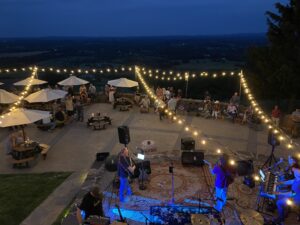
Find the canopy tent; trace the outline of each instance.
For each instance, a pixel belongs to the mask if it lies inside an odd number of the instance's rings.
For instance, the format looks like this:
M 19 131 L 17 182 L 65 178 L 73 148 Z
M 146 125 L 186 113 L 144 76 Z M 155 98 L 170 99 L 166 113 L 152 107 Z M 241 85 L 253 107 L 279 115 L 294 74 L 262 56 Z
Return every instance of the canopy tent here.
M 59 82 L 58 83 L 59 85 L 66 86 L 72 86 L 83 85 L 89 83 L 88 81 L 81 79 L 75 76 L 70 76 L 70 77 L 66 79 Z
M 31 94 L 25 98 L 25 100 L 31 103 L 40 102 L 48 102 L 54 100 L 63 98 L 66 96 L 67 92 L 60 90 L 51 89 L 47 88 L 48 89 L 43 89 L 34 93 Z
M 129 88 L 138 86 L 138 82 L 131 80 L 130 80 L 126 78 L 119 78 L 121 79 L 117 79 L 108 81 L 108 84 L 116 87 L 122 87 Z
M 17 99 L 20 98 L 16 95 L 12 93 L 5 91 L 7 90 L 1 89 L 0 90 L 0 103 L 3 104 L 10 104 L 15 102 L 19 100 Z
M 25 79 L 18 82 L 14 83 L 15 86 L 25 86 L 29 84 L 31 78 L 29 77 Z M 40 80 L 35 78 L 33 79 L 32 80 L 31 85 L 39 85 L 44 84 L 49 82 L 42 80 Z

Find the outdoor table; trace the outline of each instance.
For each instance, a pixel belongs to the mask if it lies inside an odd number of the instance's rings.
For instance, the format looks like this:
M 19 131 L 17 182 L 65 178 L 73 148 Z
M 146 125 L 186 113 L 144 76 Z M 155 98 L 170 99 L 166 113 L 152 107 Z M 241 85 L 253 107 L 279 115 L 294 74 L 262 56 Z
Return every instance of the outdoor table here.
M 13 147 L 13 158 L 16 159 L 23 159 L 35 156 L 36 152 L 37 154 L 38 143 L 36 142 L 32 142 L 28 143 L 23 143 L 17 146 Z

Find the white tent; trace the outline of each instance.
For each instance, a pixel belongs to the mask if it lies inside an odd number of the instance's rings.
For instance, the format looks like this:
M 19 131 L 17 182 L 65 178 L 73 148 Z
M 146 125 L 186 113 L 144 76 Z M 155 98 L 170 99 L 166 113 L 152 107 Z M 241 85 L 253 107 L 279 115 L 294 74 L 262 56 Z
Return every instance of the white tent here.
M 121 79 L 117 79 L 108 81 L 108 84 L 116 87 L 122 87 L 129 88 L 138 86 L 138 82 L 131 80 L 130 80 L 126 78 L 119 78 Z
M 75 76 L 70 76 L 70 77 L 66 79 L 59 82 L 58 83 L 59 85 L 66 86 L 70 86 L 83 85 L 89 83 L 88 81 L 81 79 Z
M 50 89 L 46 88 L 48 89 L 43 89 L 34 93 L 31 94 L 25 98 L 25 100 L 31 103 L 40 102 L 48 102 L 54 100 L 63 98 L 66 96 L 67 92 L 60 90 Z
M 42 119 L 49 118 L 50 116 L 50 112 L 46 111 L 34 110 L 30 110 L 22 108 L 20 108 L 11 112 L 4 114 L 4 118 L 0 118 L 0 127 L 6 127 L 15 126 L 33 123 L 37 121 Z
M 18 82 L 14 83 L 15 86 L 25 86 L 29 84 L 31 78 L 29 77 L 25 79 Z M 37 79 L 33 78 L 35 79 L 32 79 L 32 81 L 31 85 L 39 85 L 44 84 L 49 82 L 46 81 Z
M 0 90 L 0 103 L 3 104 L 10 104 L 15 102 L 19 100 L 17 99 L 20 98 L 16 95 L 12 93 L 5 91 L 7 90 L 1 89 Z

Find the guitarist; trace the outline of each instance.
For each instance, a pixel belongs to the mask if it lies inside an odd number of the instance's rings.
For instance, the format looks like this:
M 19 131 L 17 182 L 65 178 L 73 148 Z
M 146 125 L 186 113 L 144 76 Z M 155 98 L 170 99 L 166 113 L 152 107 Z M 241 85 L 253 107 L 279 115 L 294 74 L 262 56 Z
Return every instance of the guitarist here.
M 118 166 L 118 174 L 120 181 L 119 198 L 120 202 L 124 202 L 125 198 L 124 197 L 124 193 L 126 190 L 126 195 L 131 197 L 132 193 L 128 178 L 129 176 L 134 174 L 135 167 L 132 162 L 131 158 L 129 156 L 129 152 L 127 147 L 124 147 L 121 151 L 119 155 Z
M 233 173 L 230 169 L 229 162 L 229 158 L 227 154 L 223 154 L 214 167 L 213 169 L 210 162 L 205 161 L 206 164 L 208 164 L 210 171 L 214 176 L 215 174 L 215 191 L 216 203 L 214 207 L 218 212 L 222 212 L 222 210 L 226 203 L 227 198 L 227 194 L 228 188 L 231 183 L 233 183 L 234 179 Z

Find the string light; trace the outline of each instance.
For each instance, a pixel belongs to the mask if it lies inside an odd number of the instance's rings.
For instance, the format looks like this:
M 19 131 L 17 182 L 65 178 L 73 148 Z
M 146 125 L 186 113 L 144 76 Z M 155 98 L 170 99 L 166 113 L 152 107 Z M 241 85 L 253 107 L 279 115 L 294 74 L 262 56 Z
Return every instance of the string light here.
M 256 111 L 262 120 L 263 124 L 268 127 L 269 131 L 270 129 L 274 135 L 280 140 L 287 143 L 286 144 L 282 146 L 286 146 L 288 149 L 292 149 L 294 146 L 292 145 L 291 138 L 283 131 L 278 127 L 272 121 L 268 116 L 262 109 L 254 98 L 253 94 L 252 94 L 250 89 L 248 86 L 247 81 L 244 75 L 242 70 L 239 74 L 241 82 L 244 92 L 246 95 L 251 105 L 254 109 L 255 113 Z
M 257 103 L 250 89 L 247 81 L 245 75 L 244 77 L 243 71 L 239 72 L 233 71 L 222 71 L 218 73 L 210 73 L 206 71 L 199 72 L 189 71 L 184 72 L 180 71 L 166 70 L 162 71 L 158 69 L 142 68 L 143 73 L 146 77 L 151 78 L 167 81 L 180 81 L 184 79 L 187 80 L 191 78 L 204 77 L 210 77 L 214 78 L 228 76 L 228 75 L 232 76 L 236 75 L 240 77 L 241 84 L 246 95 L 251 105 L 257 113 L 262 120 L 262 121 L 281 141 L 285 142 L 285 146 L 289 149 L 293 148 L 294 146 L 291 141 L 291 138 L 283 131 L 276 126 L 268 116 Z M 111 73 L 117 73 L 121 72 L 132 71 L 133 67 L 129 66 L 120 66 L 122 67 L 106 68 L 94 68 L 90 69 L 80 68 L 69 69 L 65 68 L 43 67 L 38 70 L 44 72 L 50 72 L 59 74 L 64 73 L 69 73 L 73 74 L 78 73 L 98 73 L 103 74 L 104 72 Z M 35 67 L 24 67 L 19 69 L 17 68 L 4 68 L 0 69 L 0 73 L 4 72 L 9 73 L 28 70 L 33 72 L 38 69 Z M 31 85 L 30 85 L 23 90 L 28 91 Z M 182 120 L 178 120 L 178 124 L 182 124 Z M 155 71 L 155 76 L 152 75 Z M 23 98 L 19 99 L 22 100 Z
M 9 112 L 11 112 L 15 110 L 20 106 L 21 102 L 25 97 L 30 89 L 32 85 L 32 83 L 36 76 L 38 71 L 38 68 L 36 67 L 29 69 L 32 70 L 31 76 L 29 78 L 28 83 L 25 87 L 24 90 L 26 91 L 21 92 L 20 96 L 18 96 L 18 100 L 10 106 L 7 110 Z M 5 117 L 5 115 L 2 115 L 1 114 L 1 119 L 4 119 Z M 9 116 L 12 114 L 8 113 L 6 115 Z M 2 120 L 0 120 L 0 124 L 2 124 Z

